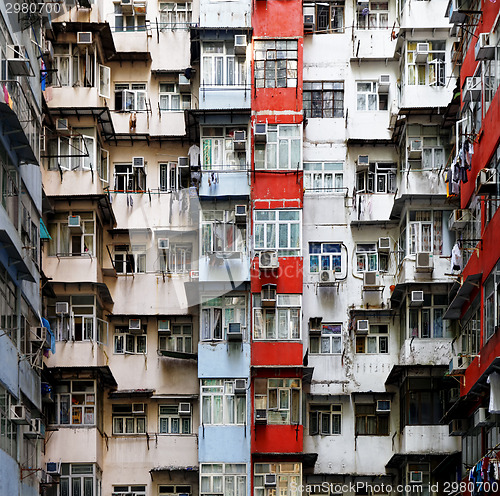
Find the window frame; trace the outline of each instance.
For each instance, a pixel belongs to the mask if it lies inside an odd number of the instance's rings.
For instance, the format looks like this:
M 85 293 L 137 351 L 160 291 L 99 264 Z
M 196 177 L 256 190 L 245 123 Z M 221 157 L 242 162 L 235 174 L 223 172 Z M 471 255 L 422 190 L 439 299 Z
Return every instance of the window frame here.
M 254 210 L 254 249 L 257 251 L 274 250 L 278 250 L 278 256 L 301 256 L 302 226 L 302 210 L 292 209 L 277 209 L 275 210 Z M 290 214 L 294 215 L 297 214 L 297 218 L 286 219 Z M 286 226 L 286 233 L 284 233 L 280 226 Z M 295 235 L 297 239 L 294 247 L 293 239 Z M 282 240 L 282 234 L 286 236 Z M 260 236 L 257 231 L 261 231 Z M 293 230 L 293 226 L 296 226 Z
M 147 272 L 147 247 L 146 243 L 136 244 L 119 243 L 114 245 L 113 246 L 113 256 L 114 266 L 117 274 L 122 275 L 139 274 Z
M 298 171 L 303 169 L 303 158 L 302 143 L 303 131 L 302 126 L 295 124 L 268 124 L 266 132 L 266 143 L 254 143 L 254 163 L 255 169 L 270 170 L 287 170 Z M 298 163 L 295 164 L 291 161 L 296 158 L 297 152 L 299 157 Z M 288 134 L 286 130 L 293 131 L 293 134 Z
M 200 59 L 200 92 L 205 88 L 215 88 L 219 87 L 232 88 L 238 88 L 245 87 L 247 83 L 247 76 L 248 66 L 245 57 L 236 55 L 234 49 L 234 40 L 204 40 L 201 42 Z M 211 45 L 214 51 L 207 50 Z M 222 51 L 216 51 L 221 47 Z
M 344 118 L 344 81 L 305 81 L 303 84 L 303 109 L 305 118 Z M 335 105 L 341 101 L 340 113 Z M 331 99 L 325 99 L 331 92 Z M 327 105 L 331 101 L 331 107 Z
M 203 425 L 235 425 L 243 426 L 247 425 L 247 415 L 246 411 L 247 399 L 247 394 L 243 395 L 238 395 L 234 393 L 235 385 L 235 379 L 201 379 L 200 384 L 200 423 Z
M 342 323 L 321 323 L 321 330 L 319 335 L 309 333 L 309 353 L 312 355 L 340 355 L 343 351 L 343 342 Z M 324 351 L 324 343 L 328 343 L 328 351 Z M 338 346 L 334 347 L 334 342 L 338 342 Z
M 296 88 L 298 85 L 298 50 L 299 48 L 298 39 L 255 39 L 254 44 L 254 83 L 256 89 L 273 88 L 271 89 L 286 88 Z
M 163 31 L 175 27 L 184 26 L 187 30 L 192 23 L 192 1 L 185 1 L 183 2 L 159 2 L 158 9 L 159 7 L 161 30 Z M 168 5 L 175 7 L 169 9 Z M 185 5 L 184 9 L 179 6 Z
M 61 474 L 59 483 L 60 489 L 60 494 L 66 494 L 69 496 L 79 496 L 83 494 L 91 496 L 96 496 L 99 494 L 100 482 L 100 473 L 95 463 L 61 463 Z M 73 491 L 76 481 L 79 481 L 79 489 L 73 495 Z M 91 494 L 88 493 L 89 487 L 88 482 L 90 482 Z M 85 466 L 87 468 L 87 472 L 82 472 Z M 89 467 L 91 468 L 89 472 Z
M 146 17 L 146 13 L 137 14 L 134 8 L 131 14 L 124 14 L 122 10 L 120 2 L 114 1 L 114 10 L 113 14 L 114 18 L 114 32 L 142 32 L 147 30 L 148 21 Z M 119 18 L 122 21 L 118 21 Z
M 358 3 L 356 14 L 356 26 L 358 30 L 374 30 L 389 29 L 389 1 L 371 0 L 367 1 L 361 5 Z M 381 8 L 379 9 L 374 7 L 376 4 L 386 8 Z M 363 14 L 366 8 L 369 12 Z M 360 22 L 364 18 L 365 22 Z M 368 3 L 367 7 L 364 6 Z M 385 21 L 383 18 L 385 15 Z
M 115 436 L 147 435 L 147 404 L 145 404 L 145 410 L 144 414 L 134 414 L 132 411 L 132 404 L 126 403 L 114 403 L 112 406 L 112 435 Z M 130 413 L 125 411 L 125 407 L 130 407 Z M 120 407 L 124 410 L 120 413 L 116 407 Z M 121 423 L 121 429 L 116 429 L 118 423 Z M 132 431 L 130 431 L 130 421 L 132 421 Z M 142 423 L 142 427 L 138 426 Z
M 254 388 L 254 409 L 258 410 L 262 409 L 267 411 L 267 425 L 300 425 L 302 414 L 302 380 L 299 378 L 263 378 L 257 379 Z
M 315 11 L 315 19 L 314 34 L 330 33 L 333 34 L 339 33 L 340 34 L 345 32 L 345 1 L 329 1 L 327 2 L 322 2 L 314 3 Z M 339 12 L 341 13 L 340 17 L 340 21 L 341 26 L 337 26 L 333 27 L 333 24 L 338 17 Z M 326 24 L 323 30 L 323 25 L 320 25 L 320 19 L 326 15 Z M 327 10 L 329 11 L 325 13 L 320 12 L 320 10 Z
M 355 340 L 355 350 L 356 354 L 365 355 L 385 355 L 389 354 L 389 324 L 370 321 L 370 327 L 367 335 L 356 335 Z M 371 329 L 383 327 L 386 327 L 386 332 L 375 332 Z M 373 342 L 375 345 L 373 348 Z M 384 345 L 380 343 L 385 343 Z
M 200 211 L 201 221 L 200 252 L 203 257 L 208 257 L 219 254 L 239 254 L 247 252 L 246 237 L 246 226 L 237 223 L 236 221 L 234 209 L 226 210 L 204 209 Z
M 123 163 L 114 163 L 114 169 L 113 173 L 115 193 L 128 193 L 126 192 L 142 193 L 146 192 L 146 183 L 147 175 L 144 167 L 133 167 L 133 163 Z M 122 182 L 123 188 L 120 188 L 121 184 Z M 117 170 L 118 168 L 122 170 Z
M 177 83 L 168 81 L 160 81 L 158 86 L 159 90 L 158 97 L 159 111 L 178 112 L 183 112 L 191 108 L 191 97 L 190 93 L 181 93 Z M 172 89 L 168 91 L 164 88 L 168 85 L 172 85 Z M 178 105 L 173 103 L 176 96 L 178 99 Z
M 69 379 L 57 384 L 55 394 L 55 411 L 54 424 L 62 427 L 87 426 L 97 426 L 98 405 L 97 404 L 97 386 L 95 380 L 73 380 Z M 86 391 L 82 391 L 74 390 L 74 383 L 88 383 L 88 386 L 92 385 L 92 390 Z M 64 386 L 69 386 L 69 390 L 65 392 L 58 391 Z M 84 403 L 79 403 L 81 399 L 76 398 L 84 396 Z
M 446 64 L 447 60 L 446 53 L 446 40 L 407 40 L 405 47 L 406 51 L 405 58 L 405 69 L 407 76 L 404 82 L 410 86 L 431 86 L 442 87 L 446 86 Z M 417 46 L 420 43 L 429 43 L 429 48 L 428 57 L 425 64 L 417 64 L 415 61 Z M 433 43 L 445 44 L 445 49 L 433 50 L 432 48 Z
M 376 412 L 376 400 L 372 403 L 355 403 L 354 407 L 355 413 L 355 436 L 390 436 L 390 412 Z M 371 406 L 373 410 L 372 412 L 360 412 L 361 407 L 368 407 Z M 364 425 L 362 431 L 360 428 L 363 423 Z M 382 418 L 386 419 L 386 422 L 381 420 Z M 374 418 L 375 425 L 372 424 Z M 375 427 L 375 432 L 373 432 L 373 427 Z
M 188 415 L 178 415 L 179 402 L 174 404 L 158 404 L 158 433 L 162 435 L 181 436 L 191 435 L 193 430 L 192 419 L 192 412 Z M 176 413 L 166 411 L 167 408 L 175 408 L 177 409 Z M 175 420 L 177 423 L 177 432 L 173 432 L 174 429 L 172 427 Z M 164 409 L 162 413 L 162 408 Z
M 115 326 L 114 339 L 114 346 L 113 353 L 120 355 L 147 355 L 147 327 L 143 325 L 142 333 L 139 334 L 131 333 L 127 326 Z
M 262 306 L 261 297 L 259 293 L 253 294 L 253 325 L 252 336 L 254 341 L 300 341 L 302 337 L 301 321 L 302 299 L 302 294 L 286 294 L 282 293 L 276 295 L 276 305 L 272 307 L 268 307 Z M 285 299 L 286 297 L 289 301 L 293 297 L 296 301 L 294 305 L 291 301 L 286 302 L 280 301 Z M 288 336 L 280 335 L 280 329 L 286 331 Z M 273 323 L 273 329 L 268 327 Z M 256 328 L 260 325 L 260 331 Z
M 229 170 L 233 171 L 238 170 L 246 170 L 248 166 L 247 160 L 250 156 L 249 142 L 247 138 L 244 150 L 234 150 L 234 133 L 244 131 L 247 136 L 247 128 L 243 126 L 202 126 L 201 131 L 201 164 L 202 170 L 206 171 Z M 211 178 L 215 183 L 218 182 L 218 175 Z
M 371 112 L 388 111 L 388 94 L 378 93 L 377 88 L 378 82 L 371 80 L 356 80 L 356 110 L 362 112 Z M 370 90 L 360 90 L 360 85 L 370 85 Z M 363 96 L 364 103 L 362 105 L 361 97 Z M 369 108 L 373 107 L 373 103 L 376 103 L 375 108 Z
M 342 435 L 342 403 L 331 403 L 327 404 L 323 403 L 309 403 L 309 435 L 333 436 Z M 325 422 L 328 426 L 328 429 L 325 429 Z
M 311 241 L 308 243 L 309 253 L 309 274 L 318 274 L 323 270 L 335 270 L 335 272 L 341 274 L 344 270 L 346 259 L 344 250 L 342 250 L 342 243 L 338 242 L 317 242 Z M 325 251 L 328 246 L 338 246 L 338 251 Z M 340 264 L 336 262 L 340 259 Z M 320 251 L 314 251 L 319 248 Z
M 247 295 L 237 294 L 219 296 L 203 295 L 200 312 L 200 341 L 222 341 L 227 339 L 227 331 L 230 323 L 240 323 L 244 335 L 242 341 L 246 340 L 245 332 L 247 327 Z M 216 324 L 220 320 L 220 326 Z M 221 329 L 217 330 L 218 326 Z
M 309 194 L 319 194 L 332 193 L 336 194 L 344 192 L 344 162 L 303 162 L 304 178 L 304 193 Z M 331 176 L 331 186 L 326 186 L 327 182 L 327 176 Z M 318 179 L 321 186 L 317 187 Z
M 158 338 L 158 343 L 159 349 L 169 351 L 183 353 L 193 353 L 193 327 L 191 323 L 183 322 L 171 323 L 171 331 L 170 335 L 163 335 L 160 331 Z
M 247 463 L 200 463 L 200 469 L 199 490 L 200 496 L 210 496 L 230 494 L 236 494 L 239 496 L 246 496 L 247 490 Z M 234 470 L 238 466 L 241 471 Z M 217 481 L 217 486 L 213 483 Z M 205 485 L 208 481 L 208 487 Z M 240 490 L 244 488 L 244 492 Z
M 424 302 L 422 306 L 412 308 L 408 302 L 408 307 L 407 325 L 406 334 L 408 339 L 412 338 L 427 339 L 447 339 L 451 337 L 451 324 L 443 318 L 445 312 L 448 307 L 448 303 L 436 304 L 435 297 L 446 297 L 446 295 L 424 293 Z M 440 331 L 438 336 L 435 336 L 437 330 L 435 324 L 440 322 Z M 415 315 L 417 319 L 416 323 L 418 327 L 411 327 L 415 322 Z M 429 328 L 424 333 L 426 322 Z M 440 318 L 437 316 L 440 314 Z
M 114 110 L 118 112 L 140 112 L 147 111 L 148 105 L 147 103 L 148 99 L 148 87 L 146 82 L 120 82 L 116 81 L 114 84 Z M 121 109 L 119 104 L 118 95 L 120 95 L 121 101 Z

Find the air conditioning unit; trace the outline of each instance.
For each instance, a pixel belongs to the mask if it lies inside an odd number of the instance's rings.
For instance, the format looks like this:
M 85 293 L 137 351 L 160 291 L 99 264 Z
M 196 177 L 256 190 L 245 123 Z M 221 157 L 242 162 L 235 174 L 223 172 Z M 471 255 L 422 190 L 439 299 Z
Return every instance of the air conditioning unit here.
M 368 170 L 369 166 L 369 156 L 367 155 L 358 155 L 356 166 L 356 171 Z
M 445 16 L 449 18 L 450 23 L 454 24 L 459 24 L 464 23 L 467 19 L 468 14 L 460 9 L 462 0 L 450 0 Z
M 235 382 L 234 393 L 237 395 L 246 395 L 247 386 L 246 383 L 246 379 L 236 379 Z
M 228 341 L 239 341 L 241 342 L 243 338 L 242 327 L 240 323 L 229 323 L 227 329 L 227 333 L 226 331 Z
M 410 306 L 414 307 L 418 306 L 422 306 L 424 302 L 424 292 L 422 291 L 411 291 L 411 297 Z
M 259 254 L 259 266 L 260 270 L 270 269 L 274 269 L 279 267 L 278 255 L 276 251 L 261 251 Z
M 60 131 L 69 129 L 68 121 L 69 120 L 65 118 L 61 118 L 56 120 L 56 130 Z
M 54 51 L 52 43 L 50 40 L 44 40 L 43 45 L 43 52 L 45 56 L 49 58 L 49 60 L 52 60 L 54 57 Z
M 492 60 L 495 56 L 495 46 L 490 43 L 490 33 L 481 33 L 476 43 L 475 48 L 475 61 L 487 60 Z
M 315 4 L 304 4 L 303 8 L 303 12 L 304 32 L 309 33 L 314 32 L 315 24 Z
M 169 250 L 169 239 L 167 238 L 158 238 L 158 250 L 164 250 L 162 251 Z
M 45 436 L 45 426 L 41 418 L 34 418 L 36 419 L 32 419 L 30 429 L 29 431 L 24 432 L 24 437 L 34 439 L 39 438 L 44 438 Z
M 178 163 L 177 161 L 178 167 L 189 167 L 189 157 L 178 157 Z
M 132 406 L 132 414 L 136 414 L 136 415 L 140 414 L 144 414 L 146 410 L 146 406 L 145 403 L 133 403 Z
M 449 366 L 449 374 L 452 375 L 462 374 L 467 368 L 469 364 L 469 361 L 467 357 L 456 356 L 451 359 Z
M 56 302 L 55 311 L 56 314 L 59 315 L 65 315 L 69 314 L 69 303 L 67 302 Z
M 363 277 L 363 287 L 366 288 L 378 288 L 379 286 L 379 276 L 377 272 L 364 272 Z
M 181 402 L 180 404 L 179 402 L 178 413 L 180 415 L 191 415 L 191 404 L 186 402 Z
M 131 14 L 133 11 L 133 0 L 121 0 L 120 4 L 121 6 L 122 14 Z
M 60 475 L 61 473 L 61 462 L 47 462 L 46 465 L 46 473 L 52 475 Z
M 241 204 L 243 205 L 235 205 L 235 218 L 236 222 L 246 222 L 247 212 L 247 205 Z
M 274 306 L 276 303 L 276 285 L 270 284 L 263 286 L 261 292 L 261 302 L 262 306 Z
M 449 435 L 452 436 L 463 436 L 467 433 L 468 429 L 468 423 L 466 419 L 454 419 L 449 425 Z
M 452 211 L 452 212 L 449 218 L 448 223 L 449 230 L 461 230 L 465 228 L 471 219 L 470 210 L 468 209 L 456 209 Z
M 326 285 L 334 283 L 336 280 L 336 274 L 334 270 L 321 270 L 319 274 L 319 284 L 322 285 Z
M 408 159 L 413 160 L 417 159 L 421 159 L 422 153 L 422 140 L 418 139 L 411 139 L 409 144 L 408 151 Z
M 378 93 L 380 93 L 384 94 L 389 92 L 390 84 L 390 75 L 385 74 L 379 76 L 378 87 Z
M 6 49 L 7 61 L 9 66 L 9 70 L 12 76 L 28 76 L 32 75 L 31 65 L 29 59 L 26 55 L 26 50 L 24 46 L 20 45 L 7 45 Z
M 255 424 L 267 424 L 267 410 L 265 409 L 256 409 L 255 412 Z
M 132 333 L 142 333 L 141 319 L 129 319 L 129 331 Z
M 245 35 L 235 35 L 234 40 L 234 51 L 236 55 L 246 55 L 247 45 L 247 36 Z
M 389 253 L 391 249 L 391 238 L 389 237 L 382 237 L 378 239 L 378 252 Z
M 186 92 L 190 93 L 191 89 L 191 84 L 190 79 L 189 79 L 182 73 L 180 73 L 179 76 L 178 82 L 179 90 L 181 93 Z
M 361 335 L 368 334 L 369 330 L 369 320 L 357 320 L 356 325 L 356 333 Z
M 81 232 L 81 219 L 79 215 L 71 215 L 69 216 L 68 217 L 68 228 L 77 230 Z
M 417 45 L 415 55 L 415 62 L 418 64 L 426 64 L 428 60 L 429 48 L 429 43 L 417 43 Z
M 171 331 L 170 320 L 168 319 L 161 319 L 157 321 L 157 324 L 158 332 L 166 333 L 170 333 Z
M 10 412 L 10 420 L 14 423 L 20 425 L 26 425 L 31 424 L 31 414 L 30 410 L 26 408 L 26 406 L 18 404 L 20 405 L 12 405 Z
M 485 408 L 481 407 L 476 410 L 473 415 L 473 423 L 474 427 L 485 427 L 490 425 L 494 423 L 494 420 L 491 418 L 487 408 Z
M 481 101 L 482 84 L 480 76 L 465 77 L 465 82 L 463 86 L 462 99 L 464 103 Z
M 242 130 L 234 132 L 233 147 L 235 151 L 245 151 L 246 147 L 246 131 Z
M 276 485 L 276 481 L 277 479 L 275 474 L 265 474 L 264 479 L 264 486 L 269 487 L 275 487 Z
M 416 483 L 421 484 L 423 481 L 423 472 L 421 471 L 410 471 L 409 476 L 409 482 L 412 483 Z
M 377 400 L 376 407 L 376 412 L 383 413 L 387 413 L 391 411 L 391 401 L 389 400 Z
M 77 43 L 80 44 L 91 44 L 92 42 L 92 32 L 77 32 Z
M 309 320 L 309 334 L 320 334 L 321 332 L 322 317 L 311 317 Z
M 433 261 L 431 253 L 427 252 L 416 252 L 415 272 L 433 272 Z
M 265 123 L 255 123 L 254 128 L 254 138 L 256 143 L 265 143 L 267 140 L 267 124 Z
M 145 166 L 145 161 L 144 157 L 133 157 L 132 160 L 132 164 L 134 168 L 144 168 Z
M 497 194 L 497 173 L 496 169 L 481 169 L 476 178 L 476 194 L 480 195 Z

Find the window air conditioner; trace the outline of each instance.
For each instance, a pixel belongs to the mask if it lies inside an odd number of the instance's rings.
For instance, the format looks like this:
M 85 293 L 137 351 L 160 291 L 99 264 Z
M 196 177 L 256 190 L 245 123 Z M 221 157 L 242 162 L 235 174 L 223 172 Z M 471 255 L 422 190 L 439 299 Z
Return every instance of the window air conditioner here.
M 61 118 L 56 120 L 56 129 L 59 131 L 64 130 L 68 130 L 69 128 L 68 123 L 68 119 L 64 118 Z
M 311 317 L 309 320 L 309 334 L 320 334 L 321 332 L 322 317 Z
M 229 323 L 227 329 L 227 340 L 230 341 L 242 341 L 243 336 L 242 335 L 242 327 L 240 323 Z
M 260 270 L 269 269 L 274 269 L 279 267 L 278 255 L 276 251 L 261 251 L 259 254 L 259 266 Z
M 169 239 L 167 238 L 158 238 L 158 250 L 164 250 L 162 251 L 169 250 Z
M 132 414 L 143 414 L 145 413 L 146 405 L 143 403 L 133 403 L 132 406 Z
M 462 436 L 466 434 L 468 430 L 468 423 L 466 419 L 454 419 L 449 425 L 449 435 L 452 436 Z
M 469 362 L 468 358 L 459 356 L 454 356 L 456 357 L 452 357 L 452 359 L 449 364 L 449 374 L 452 375 L 462 374 L 465 371 L 469 364 Z
M 476 43 L 475 48 L 475 61 L 486 60 L 492 60 L 495 56 L 495 47 L 490 44 L 490 33 L 481 33 Z
M 422 153 L 422 140 L 418 139 L 411 139 L 409 144 L 408 151 L 408 159 L 413 160 L 417 159 L 421 159 Z
M 424 292 L 422 291 L 412 291 L 411 294 L 411 299 L 410 306 L 414 307 L 417 306 L 422 306 L 424 302 Z
M 44 55 L 48 56 L 51 61 L 54 57 L 54 51 L 52 43 L 50 40 L 44 40 L 43 45 L 43 49 Z
M 378 87 L 378 93 L 382 93 L 384 94 L 389 92 L 390 84 L 390 75 L 385 74 L 379 76 Z
M 55 475 L 60 475 L 61 473 L 61 463 L 55 462 L 47 462 L 46 465 L 46 471 L 48 474 Z
M 68 227 L 71 228 L 81 229 L 81 220 L 79 215 L 71 215 L 69 216 L 68 217 Z
M 255 123 L 254 130 L 254 138 L 256 143 L 265 143 L 267 140 L 267 124 L 265 123 Z
M 314 32 L 315 24 L 315 4 L 304 4 L 303 9 L 304 32 L 308 33 Z
M 236 55 L 246 55 L 247 45 L 247 36 L 245 35 L 235 35 L 234 40 L 234 50 Z
M 243 205 L 235 205 L 235 218 L 236 222 L 246 222 L 247 210 L 247 205 L 241 204 Z
M 428 59 L 429 49 L 429 43 L 417 43 L 417 45 L 415 55 L 415 62 L 418 64 L 426 64 Z
M 391 246 L 391 238 L 389 237 L 382 237 L 378 239 L 378 251 L 386 253 L 390 252 Z
M 27 425 L 31 423 L 31 415 L 30 410 L 26 408 L 26 406 L 18 404 L 20 405 L 12 405 L 10 412 L 10 419 L 13 423 L 23 425 Z
M 132 14 L 133 10 L 133 0 L 121 0 L 120 4 L 121 6 L 122 14 Z
M 142 333 L 141 320 L 142 319 L 129 319 L 129 331 L 131 331 L 133 333 Z
M 189 167 L 189 158 L 187 157 L 178 157 L 178 167 Z
M 411 471 L 409 474 L 409 482 L 412 483 L 417 483 L 421 484 L 423 481 L 423 472 L 421 471 Z
M 144 168 L 145 166 L 145 161 L 144 157 L 133 157 L 132 159 L 132 163 L 134 168 Z
M 356 325 L 356 333 L 359 334 L 368 334 L 369 330 L 369 321 L 367 320 L 357 320 Z
M 178 412 L 179 415 L 191 415 L 191 404 L 186 402 L 182 402 L 184 403 L 179 403 Z
M 490 415 L 487 408 L 479 408 L 474 412 L 473 417 L 473 423 L 474 427 L 485 427 L 492 424 L 494 422 L 490 416 Z
M 416 252 L 415 272 L 432 272 L 433 268 L 433 262 L 432 258 L 431 253 L 427 252 Z
M 255 424 L 267 424 L 267 410 L 265 409 L 256 409 L 255 412 Z
M 391 404 L 390 400 L 377 400 L 376 409 L 377 412 L 382 413 L 386 412 L 390 412 L 391 408 Z
M 26 50 L 24 46 L 20 45 L 7 45 L 6 50 L 7 60 L 10 72 L 12 76 L 30 76 L 32 72 L 29 58 L 26 55 Z
M 452 212 L 449 218 L 448 223 L 449 230 L 461 230 L 465 228 L 471 219 L 470 210 L 468 209 L 456 209 L 452 211 Z
M 476 194 L 480 195 L 495 194 L 497 191 L 497 173 L 496 169 L 481 169 L 476 178 Z
M 171 331 L 170 320 L 168 319 L 160 319 L 162 320 L 158 320 L 158 325 L 157 323 L 158 331 L 159 332 L 166 333 L 170 333 Z
M 336 278 L 336 275 L 334 270 L 321 270 L 319 274 L 319 284 L 322 285 L 327 285 L 335 282 Z
M 481 99 L 482 85 L 480 76 L 465 77 L 465 82 L 463 87 L 462 98 L 464 103 L 480 101 Z
M 184 74 L 185 73 L 180 73 L 179 76 L 178 82 L 179 88 L 180 93 L 186 92 L 190 92 L 191 88 L 190 79 L 187 78 Z
M 369 156 L 367 155 L 358 155 L 356 166 L 356 171 L 368 170 L 369 166 Z
M 264 479 L 264 485 L 267 487 L 275 487 L 276 485 L 276 475 L 274 474 L 265 474 Z
M 233 147 L 235 151 L 245 151 L 246 147 L 246 131 L 242 130 L 234 132 Z
M 235 382 L 234 393 L 237 395 L 245 395 L 246 393 L 247 386 L 246 385 L 246 379 L 236 379 Z
M 376 272 L 364 272 L 363 277 L 363 284 L 364 288 L 378 288 L 379 286 L 379 280 L 378 273 Z
M 274 306 L 276 303 L 276 285 L 270 284 L 263 286 L 261 292 L 261 302 L 262 306 Z
M 77 43 L 80 44 L 91 44 L 92 42 L 92 32 L 77 32 Z
M 67 315 L 69 312 L 69 303 L 67 302 L 56 302 L 55 311 L 56 314 L 59 315 Z

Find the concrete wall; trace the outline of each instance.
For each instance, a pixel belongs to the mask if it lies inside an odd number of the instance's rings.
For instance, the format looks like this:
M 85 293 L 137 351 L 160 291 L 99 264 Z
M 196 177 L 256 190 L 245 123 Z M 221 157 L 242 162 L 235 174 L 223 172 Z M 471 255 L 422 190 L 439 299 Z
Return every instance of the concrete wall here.
M 399 447 L 398 452 L 403 454 L 420 453 L 433 454 L 454 453 L 460 451 L 461 443 L 461 439 L 456 436 L 453 437 L 448 435 L 449 429 L 447 425 L 410 425 L 406 425 L 399 437 Z
M 250 373 L 250 345 L 248 342 L 244 343 L 228 342 L 221 343 L 205 342 L 198 343 L 198 377 L 203 378 L 248 378 Z

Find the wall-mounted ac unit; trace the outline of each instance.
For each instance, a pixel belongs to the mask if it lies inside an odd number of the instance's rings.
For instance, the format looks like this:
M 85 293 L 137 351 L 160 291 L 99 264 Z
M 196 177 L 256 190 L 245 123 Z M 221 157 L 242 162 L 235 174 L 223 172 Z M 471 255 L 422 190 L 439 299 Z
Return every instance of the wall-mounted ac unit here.
M 46 471 L 48 474 L 55 475 L 60 475 L 61 473 L 61 462 L 47 462 L 46 465 Z
M 304 33 L 310 33 L 314 31 L 315 25 L 315 4 L 303 4 L 303 11 Z
M 363 277 L 363 287 L 366 288 L 378 288 L 379 286 L 379 274 L 376 272 L 369 271 L 371 272 L 364 272 Z
M 234 393 L 237 395 L 246 395 L 246 391 L 247 387 L 246 383 L 246 379 L 237 379 L 235 380 Z
M 356 164 L 356 171 L 359 171 L 368 170 L 369 166 L 369 156 L 367 155 L 358 155 L 357 161 Z
M 320 334 L 321 332 L 322 317 L 311 317 L 309 320 L 309 334 Z
M 481 101 L 482 84 L 480 76 L 465 77 L 465 82 L 463 86 L 462 99 L 464 103 Z
M 495 422 L 494 421 L 490 415 L 487 408 L 485 408 L 481 407 L 476 410 L 473 415 L 473 423 L 474 427 L 485 427 L 490 425 Z
M 255 123 L 254 130 L 254 138 L 256 143 L 265 143 L 267 140 L 267 124 L 265 123 Z
M 465 22 L 468 14 L 464 12 L 460 9 L 462 0 L 450 0 L 445 16 L 449 18 L 449 22 L 453 24 L 460 24 Z
M 468 423 L 466 419 L 454 419 L 449 425 L 449 435 L 452 436 L 463 436 L 467 433 L 468 429 Z
M 189 167 L 189 157 L 178 157 L 177 161 L 178 167 Z
M 449 364 L 449 374 L 452 375 L 463 374 L 469 364 L 469 361 L 467 357 L 455 356 L 456 357 L 452 357 L 452 359 Z
M 191 270 L 190 273 L 190 279 L 193 280 L 198 280 L 199 278 L 199 271 L 197 270 Z
M 179 76 L 178 82 L 179 90 L 181 93 L 186 92 L 190 92 L 191 90 L 191 86 L 190 79 L 189 79 L 182 73 L 180 73 Z
M 81 232 L 82 230 L 81 223 L 81 219 L 79 215 L 72 215 L 68 216 L 68 227 L 72 232 L 76 231 Z
M 431 253 L 427 252 L 416 252 L 415 271 L 418 272 L 433 272 L 433 261 Z
M 92 42 L 92 32 L 77 32 L 77 43 L 80 44 L 91 44 Z
M 240 323 L 229 323 L 227 329 L 227 340 L 230 341 L 242 341 L 243 335 L 242 331 L 242 327 Z
M 157 324 L 158 332 L 164 333 L 168 333 L 167 334 L 171 332 L 171 323 L 169 319 L 158 319 Z
M 12 405 L 10 412 L 10 419 L 13 423 L 21 425 L 26 425 L 31 424 L 31 415 L 30 410 L 26 408 L 26 406 L 18 404 L 20 405 Z
M 49 60 L 52 60 L 54 57 L 54 51 L 52 43 L 50 40 L 45 39 L 43 43 L 43 50 L 44 56 L 49 58 Z
M 234 51 L 236 55 L 246 55 L 247 45 L 247 37 L 248 36 L 239 34 L 240 35 L 235 35 L 234 40 Z
M 369 333 L 369 320 L 363 319 L 356 321 L 356 334 L 364 335 Z
M 178 413 L 180 415 L 191 415 L 191 404 L 186 402 L 181 402 L 180 404 L 179 402 Z
M 26 54 L 26 48 L 21 45 L 7 45 L 6 49 L 6 53 L 9 70 L 12 76 L 28 76 L 32 75 L 32 71 L 30 61 Z
M 490 43 L 490 33 L 480 33 L 475 46 L 475 61 L 487 60 L 492 60 L 495 56 L 495 46 Z
M 376 407 L 376 412 L 383 413 L 387 413 L 391 411 L 391 401 L 389 400 L 377 400 Z
M 417 45 L 415 53 L 415 62 L 418 64 L 426 64 L 428 59 L 429 49 L 429 43 L 417 43 Z
M 389 253 L 391 249 L 391 238 L 389 237 L 382 237 L 378 239 L 378 252 L 387 253 Z
M 264 479 L 264 486 L 269 487 L 275 487 L 277 479 L 276 474 L 265 474 Z
M 276 285 L 270 284 L 266 285 L 262 285 L 261 295 L 261 305 L 264 306 L 274 306 L 276 303 Z
M 411 139 L 409 144 L 408 151 L 408 159 L 412 160 L 421 159 L 422 153 L 422 140 L 418 139 Z
M 236 222 L 246 222 L 247 212 L 247 205 L 243 204 L 241 205 L 235 205 L 235 218 Z
M 165 250 L 169 250 L 169 238 L 158 238 L 158 250 L 165 251 Z
M 476 178 L 476 194 L 481 195 L 496 194 L 497 190 L 497 169 L 481 169 Z
M 132 164 L 134 168 L 144 168 L 145 166 L 145 161 L 144 157 L 133 157 L 132 160 Z
M 418 291 L 411 291 L 411 295 L 410 306 L 414 307 L 417 306 L 422 306 L 424 302 L 424 292 L 422 291 L 416 290 Z
M 416 483 L 421 484 L 423 481 L 423 472 L 421 471 L 411 471 L 409 474 L 409 482 L 412 483 Z
M 122 14 L 131 14 L 133 11 L 133 0 L 121 0 L 120 4 L 121 6 Z
M 267 410 L 265 409 L 256 409 L 255 412 L 255 424 L 267 424 Z
M 132 333 L 142 333 L 141 319 L 129 319 L 129 331 Z
M 336 282 L 336 274 L 334 270 L 321 270 L 319 274 L 319 285 L 329 285 Z
M 380 93 L 384 94 L 389 92 L 390 84 L 390 75 L 385 74 L 379 76 L 378 87 L 378 93 Z
M 275 269 L 279 267 L 278 253 L 275 251 L 261 251 L 259 254 L 259 270 L 271 269 Z
M 64 118 L 60 118 L 56 120 L 56 130 L 60 131 L 69 129 L 68 123 L 68 119 Z
M 69 312 L 69 303 L 67 302 L 56 302 L 55 309 L 55 313 L 58 315 L 67 315 Z
M 245 151 L 246 147 L 246 131 L 242 130 L 234 132 L 233 147 L 235 151 Z
M 132 406 L 132 414 L 138 415 L 140 414 L 144 414 L 146 410 L 146 406 L 145 403 L 133 403 Z
M 470 210 L 468 209 L 456 209 L 452 211 L 452 212 L 449 218 L 448 223 L 449 230 L 461 230 L 465 228 L 471 219 Z

